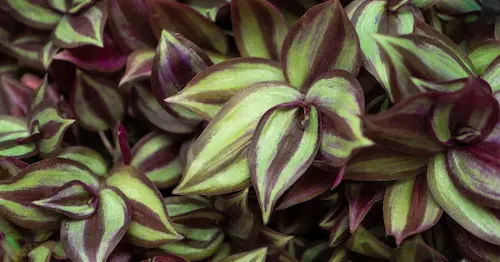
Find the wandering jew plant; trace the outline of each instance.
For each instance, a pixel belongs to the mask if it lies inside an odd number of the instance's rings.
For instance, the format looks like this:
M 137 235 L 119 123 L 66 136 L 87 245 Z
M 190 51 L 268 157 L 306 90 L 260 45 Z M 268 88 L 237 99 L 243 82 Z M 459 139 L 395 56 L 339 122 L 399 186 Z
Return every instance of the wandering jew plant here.
M 490 0 L 60 0 L 0 0 L 0 227 L 0 260 L 6 262 L 37 261 L 114 262 L 136 261 L 279 262 L 311 262 L 386 261 L 407 262 L 500 261 L 500 3 Z

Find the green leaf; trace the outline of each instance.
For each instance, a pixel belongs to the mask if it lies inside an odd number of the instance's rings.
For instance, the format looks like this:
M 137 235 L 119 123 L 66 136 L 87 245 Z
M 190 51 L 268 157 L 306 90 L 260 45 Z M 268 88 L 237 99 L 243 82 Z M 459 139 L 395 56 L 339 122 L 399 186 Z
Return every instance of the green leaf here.
M 266 0 L 236 0 L 231 2 L 231 14 L 232 26 L 234 33 L 237 46 L 242 56 L 257 57 L 267 58 L 279 61 L 282 44 L 288 30 L 284 17 L 279 10 Z
M 361 52 L 360 51 L 358 37 L 341 4 L 340 1 L 328 1 L 324 3 L 316 5 L 307 11 L 290 31 L 284 41 L 282 52 L 282 61 L 284 73 L 287 79 L 291 85 L 305 92 L 313 80 L 323 73 L 335 69 L 343 69 L 357 76 L 360 65 Z
M 312 84 L 306 95 L 306 101 L 316 106 L 320 112 L 321 116 L 321 142 L 320 153 L 326 164 L 338 167 L 344 165 L 354 150 L 364 147 L 369 146 L 374 143 L 363 135 L 362 124 L 360 117 L 364 112 L 364 100 L 362 88 L 356 78 L 355 78 L 347 72 L 342 70 L 332 70 L 318 77 Z
M 199 261 L 214 255 L 223 242 L 224 240 L 224 235 L 225 234 L 221 233 L 216 235 L 216 237 L 210 241 L 208 245 L 190 245 L 184 241 L 178 241 L 170 243 L 160 247 L 160 250 L 165 251 L 169 253 L 177 255 L 190 260 L 191 261 Z
M 442 214 L 442 210 L 432 196 L 427 187 L 427 182 L 424 175 L 412 178 L 398 181 L 386 189 L 384 197 L 384 204 L 383 208 L 384 216 L 384 222 L 387 234 L 395 237 L 397 246 L 401 244 L 403 240 L 409 236 L 425 231 L 435 225 L 439 220 Z
M 239 92 L 257 83 L 269 81 L 283 81 L 285 80 L 279 63 L 268 59 L 256 58 L 236 58 L 212 66 L 201 72 L 197 75 L 187 84 L 185 88 L 176 95 L 168 98 L 164 101 L 185 107 L 201 116 L 206 120 L 212 120 L 219 111 L 223 105 Z
M 60 51 L 59 47 L 55 46 L 53 42 L 52 41 L 48 41 L 39 52 L 39 58 L 45 70 L 48 70 L 50 66 L 54 56 Z
M 74 14 L 94 3 L 94 1 L 92 0 L 73 0 L 69 1 L 51 0 L 47 0 L 48 4 L 54 9 L 62 13 L 70 14 Z
M 324 218 L 320 221 L 319 226 L 324 229 L 328 230 L 330 233 L 330 237 L 328 245 L 331 247 L 337 246 L 345 241 L 349 235 L 349 210 L 347 206 L 348 205 L 340 204 L 330 210 Z
M 62 260 L 67 260 L 68 258 L 66 255 L 61 241 L 57 241 L 53 251 L 52 257 L 55 259 Z
M 25 162 L 14 157 L 0 157 L 0 181 L 3 180 L 11 178 L 15 176 L 20 172 L 22 171 L 22 169 L 29 165 Z
M 372 208 L 374 204 L 383 199 L 383 188 L 381 184 L 373 183 L 368 183 L 345 183 L 344 189 L 345 195 L 349 205 L 349 228 L 350 232 L 354 232 L 361 223 L 367 214 Z
M 131 221 L 131 207 L 127 204 L 126 197 L 114 188 L 103 188 L 99 193 L 99 205 L 95 215 L 89 218 L 82 220 L 63 220 L 61 226 L 61 241 L 64 247 L 65 254 L 71 261 L 80 262 L 90 261 L 101 262 L 105 262 L 109 256 L 124 236 Z
M 491 62 L 489 66 L 485 69 L 484 73 L 481 76 L 482 79 L 488 82 L 493 92 L 494 93 L 500 90 L 500 57 L 498 57 L 493 61 Z
M 484 241 L 476 237 L 456 223 L 451 220 L 453 219 L 449 218 L 447 220 L 448 227 L 450 230 L 457 246 L 459 252 L 471 261 L 497 262 L 500 258 L 500 250 L 498 249 L 498 245 L 494 245 L 490 243 Z
M 37 152 L 36 144 L 31 141 L 21 141 L 30 137 L 30 133 L 26 122 L 23 118 L 6 115 L 0 115 L 0 157 L 16 157 L 23 158 L 32 156 L 36 154 Z
M 463 14 L 478 11 L 482 10 L 481 9 L 481 5 L 475 0 L 440 0 L 436 5 L 436 9 L 446 14 L 453 15 Z
M 55 247 L 56 243 L 55 241 L 47 241 L 32 249 L 27 255 L 29 262 L 50 262 L 51 260 L 52 253 Z
M 108 14 L 108 11 L 106 7 L 106 1 L 99 1 L 93 6 L 78 15 L 64 15 L 53 32 L 52 39 L 55 44 L 56 45 L 62 48 L 72 48 L 84 45 L 92 45 L 100 47 L 104 47 L 103 38 L 104 26 L 105 26 Z
M 55 157 L 73 160 L 80 163 L 84 165 L 91 170 L 98 176 L 103 177 L 107 175 L 108 171 L 107 163 L 100 153 L 88 147 L 80 146 L 71 146 L 64 148 L 55 155 Z
M 384 259 L 388 260 L 391 256 L 391 248 L 386 245 L 378 239 L 361 225 L 360 225 L 347 241 L 346 246 L 348 249 L 354 252 L 370 257 Z
M 4 44 L 6 49 L 9 50 L 9 54 L 18 60 L 17 63 L 23 66 L 25 66 L 40 72 L 45 71 L 41 60 L 39 56 L 39 51 L 45 46 L 48 41 L 46 35 L 36 34 L 32 33 L 30 34 L 22 34 L 17 36 L 8 43 Z M 3 40 L 1 40 L 0 45 L 2 45 Z
M 172 225 L 162 198 L 161 194 L 151 181 L 141 172 L 134 168 L 127 166 L 122 166 L 113 171 L 106 180 L 106 185 L 115 187 L 124 194 L 130 206 L 132 212 L 132 216 L 130 226 L 127 231 L 127 240 L 137 246 L 146 247 L 158 247 L 168 242 L 182 239 L 182 236 L 177 233 Z
M 219 261 L 220 262 L 266 262 L 267 247 L 257 249 L 253 250 L 232 255 L 224 259 Z
M 294 184 L 307 169 L 314 159 L 319 147 L 319 133 L 320 135 L 318 110 L 314 106 L 302 105 L 302 107 L 282 105 L 278 105 L 265 113 L 261 119 L 256 129 L 255 134 L 249 146 L 248 159 L 252 183 L 257 194 L 262 213 L 264 223 L 268 222 L 275 204 L 288 188 Z
M 137 142 L 132 149 L 132 155 L 131 166 L 143 171 L 150 181 L 159 189 L 170 187 L 178 183 L 182 175 L 182 170 L 178 153 L 177 142 L 173 137 L 162 133 L 150 133 Z
M 57 25 L 61 18 L 61 15 L 55 11 L 51 9 L 45 0 L 7 0 L 2 2 L 8 9 L 13 16 L 24 23 L 32 27 L 40 29 L 51 29 Z
M 298 101 L 303 97 L 299 92 L 282 82 L 267 82 L 257 84 L 239 93 L 226 103 L 222 109 L 208 125 L 188 153 L 188 162 L 181 181 L 173 192 L 177 194 L 220 194 L 233 192 L 249 186 L 249 172 L 246 152 L 259 121 L 266 111 L 279 104 Z
M 404 241 L 401 246 L 393 250 L 392 261 L 397 262 L 420 262 L 424 261 L 435 262 L 449 262 L 442 254 L 425 244 L 421 237 L 417 236 L 412 239 Z
M 136 81 L 148 79 L 151 75 L 153 60 L 155 53 L 154 49 L 141 49 L 135 51 L 128 55 L 126 69 L 120 81 L 119 86 L 123 86 L 123 85 L 128 83 L 132 83 Z
M 430 190 L 434 198 L 441 208 L 460 225 L 480 239 L 496 245 L 500 245 L 500 220 L 493 210 L 478 204 L 461 193 L 458 190 L 451 180 L 446 162 L 446 158 L 444 154 L 439 154 L 433 158 L 429 164 L 427 175 L 427 179 Z
M 486 69 L 496 58 L 500 56 L 500 41 L 492 39 L 485 40 L 474 42 L 469 46 L 468 51 L 469 60 L 470 59 L 477 74 L 479 75 L 483 74 Z

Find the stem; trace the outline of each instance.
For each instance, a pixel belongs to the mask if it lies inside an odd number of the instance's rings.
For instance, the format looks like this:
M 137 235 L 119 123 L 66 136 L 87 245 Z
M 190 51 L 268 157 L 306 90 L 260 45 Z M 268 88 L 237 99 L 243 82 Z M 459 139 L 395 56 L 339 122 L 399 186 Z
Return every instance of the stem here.
M 116 151 L 110 142 L 106 135 L 103 131 L 101 131 L 98 133 L 101 140 L 103 144 L 109 153 L 113 158 L 114 159 L 116 159 L 117 155 L 117 153 Z

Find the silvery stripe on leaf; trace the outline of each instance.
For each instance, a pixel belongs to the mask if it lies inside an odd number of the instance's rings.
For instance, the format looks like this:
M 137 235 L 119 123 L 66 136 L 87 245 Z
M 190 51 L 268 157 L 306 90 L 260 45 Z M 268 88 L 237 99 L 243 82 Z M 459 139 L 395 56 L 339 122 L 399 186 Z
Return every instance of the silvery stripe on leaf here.
M 93 149 L 88 147 L 78 146 L 68 146 L 70 147 L 65 147 L 60 150 L 54 157 L 67 159 L 71 159 L 84 165 L 91 170 L 97 175 L 101 177 L 107 175 L 108 171 L 107 163 L 103 157 L 103 156 Z
M 383 199 L 383 185 L 376 183 L 353 183 L 345 183 L 344 192 L 349 205 L 349 229 L 351 233 L 355 231 L 375 203 Z
M 377 258 L 387 260 L 391 258 L 391 248 L 384 243 L 378 239 L 371 233 L 361 225 L 360 225 L 347 241 L 346 246 L 349 250 L 370 257 Z
M 120 81 L 119 86 L 123 86 L 125 84 L 134 82 L 140 80 L 148 79 L 151 75 L 153 60 L 156 52 L 152 49 L 139 49 L 129 54 L 127 60 L 126 69 Z
M 61 14 L 51 9 L 46 0 L 6 0 L 3 4 L 10 12 L 15 18 L 24 23 L 35 28 L 40 29 L 51 29 L 55 27 L 61 18 Z

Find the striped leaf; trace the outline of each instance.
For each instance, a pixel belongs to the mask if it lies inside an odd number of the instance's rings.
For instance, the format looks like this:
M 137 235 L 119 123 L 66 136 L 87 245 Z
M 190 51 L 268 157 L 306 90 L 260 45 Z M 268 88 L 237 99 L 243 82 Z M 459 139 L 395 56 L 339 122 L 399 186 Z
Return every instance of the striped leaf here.
M 477 74 L 482 74 L 486 69 L 500 54 L 500 41 L 492 39 L 485 40 L 474 42 L 469 46 L 468 51 L 469 60 L 470 59 Z
M 278 105 L 265 113 L 262 117 L 256 129 L 255 134 L 249 146 L 248 156 L 248 160 L 251 178 L 252 183 L 257 194 L 262 213 L 264 224 L 268 222 L 275 204 L 280 197 L 284 194 L 286 190 L 300 178 L 310 165 L 314 159 L 319 148 L 319 133 L 320 135 L 318 110 L 314 106 L 310 107 L 307 104 L 302 107 L 283 105 Z
M 164 202 L 166 206 L 168 212 L 171 217 L 175 217 L 180 216 L 191 213 L 198 210 L 209 209 L 213 206 L 207 198 L 200 196 L 171 196 L 164 198 Z
M 370 183 L 345 183 L 345 193 L 349 206 L 349 229 L 352 234 L 355 231 L 375 203 L 383 199 L 383 188 L 380 184 Z
M 340 1 L 327 1 L 326 3 L 318 4 L 307 11 L 292 28 L 285 39 L 283 44 L 282 55 L 282 61 L 284 73 L 289 83 L 293 86 L 303 91 L 307 90 L 315 78 L 328 71 L 334 69 L 340 69 L 348 71 L 354 75 L 357 75 L 360 65 L 361 54 L 357 35 L 342 6 Z
M 146 0 L 132 0 L 130 1 L 108 0 L 108 10 L 113 10 L 109 13 L 109 17 L 108 21 L 111 32 L 116 43 L 123 51 L 128 52 L 146 48 L 152 48 L 156 45 L 157 41 L 152 31 L 149 21 L 149 10 Z
M 169 253 L 188 259 L 191 261 L 199 261 L 209 257 L 215 254 L 223 242 L 224 240 L 224 233 L 215 234 L 215 238 L 211 239 L 207 244 L 194 243 L 190 244 L 185 241 L 178 241 L 170 243 L 160 247 L 160 250 Z
M 75 161 L 63 159 L 54 159 L 50 159 L 39 161 L 23 169 L 21 173 L 10 179 L 6 180 L 0 182 L 0 212 L 5 217 L 14 223 L 25 228 L 36 229 L 44 228 L 51 229 L 57 226 L 61 217 L 53 212 L 49 212 L 30 203 L 36 201 L 51 196 L 63 186 L 72 181 L 79 181 L 85 185 L 87 190 L 95 193 L 99 187 L 99 182 L 97 177 L 88 169 Z
M 48 41 L 39 52 L 39 58 L 45 70 L 48 70 L 50 66 L 55 55 L 59 52 L 60 48 L 54 45 L 53 41 Z
M 333 252 L 328 262 L 347 262 L 348 260 L 347 253 L 346 249 L 342 247 L 337 247 Z
M 177 256 L 172 254 L 164 254 L 160 256 L 154 256 L 156 257 L 145 259 L 147 260 L 142 260 L 142 262 L 189 262 L 188 260 L 182 257 Z
M 23 118 L 6 115 L 0 115 L 0 157 L 15 157 L 24 158 L 32 156 L 36 154 L 38 150 L 35 143 L 33 141 L 29 141 L 30 133 L 26 122 Z
M 150 22 L 154 33 L 159 39 L 163 29 L 167 30 L 171 32 L 179 33 L 199 46 L 223 54 L 227 53 L 228 49 L 228 44 L 227 39 L 223 31 L 219 28 L 211 21 L 187 5 L 175 1 L 163 0 L 147 0 L 150 8 Z
M 122 166 L 113 171 L 106 180 L 106 185 L 115 187 L 124 194 L 130 206 L 132 212 L 132 216 L 130 226 L 127 231 L 127 240 L 137 246 L 146 247 L 157 247 L 171 241 L 182 239 L 182 236 L 177 233 L 172 225 L 165 206 L 163 202 L 161 194 L 151 181 L 141 172 L 129 166 Z
M 103 131 L 113 127 L 122 119 L 125 113 L 125 107 L 124 102 L 120 94 L 115 90 L 116 84 L 108 81 L 104 79 L 91 76 L 78 69 L 76 72 L 74 92 L 72 102 L 73 110 L 77 118 L 78 123 L 87 129 L 94 131 Z
M 237 46 L 241 55 L 243 56 L 267 58 L 279 61 L 282 44 L 288 30 L 284 17 L 279 10 L 266 0 L 258 0 L 254 1 L 244 0 L 231 1 L 231 20 Z
M 456 187 L 452 181 L 447 166 L 445 154 L 438 154 L 430 161 L 427 173 L 427 179 L 429 188 L 432 195 L 441 208 L 452 218 L 463 227 L 477 237 L 483 240 L 496 245 L 500 245 L 500 219 L 495 211 L 478 204 L 461 193 Z
M 188 0 L 184 3 L 186 3 L 201 14 L 208 18 L 212 21 L 216 22 L 218 18 L 222 19 L 226 18 L 230 2 L 228 2 L 225 0 Z
M 261 248 L 245 252 L 235 254 L 225 258 L 219 261 L 220 262 L 264 262 L 266 261 L 267 249 L 268 248 L 264 247 L 262 248 Z
M 80 163 L 84 165 L 91 170 L 98 176 L 103 177 L 108 173 L 108 169 L 107 164 L 104 158 L 96 151 L 88 147 L 80 146 L 72 146 L 64 148 L 55 155 L 55 157 L 73 160 Z
M 182 170 L 178 153 L 179 149 L 177 146 L 178 142 L 170 136 L 162 133 L 150 133 L 137 142 L 132 149 L 132 157 L 131 166 L 132 166 L 142 171 L 157 188 L 161 189 L 173 186 L 179 181 L 182 175 Z
M 43 79 L 44 80 L 37 85 L 36 86 L 35 91 L 34 91 L 30 106 L 30 112 L 34 111 L 41 104 L 49 99 L 50 99 L 50 95 L 51 87 L 48 82 L 48 74 L 46 74 Z
M 93 215 L 96 210 L 97 203 L 94 197 L 92 190 L 89 191 L 84 183 L 78 181 L 74 181 L 68 183 L 49 196 L 32 202 L 33 205 L 53 211 L 64 215 L 76 220 L 88 218 Z
M 349 212 L 348 208 L 345 204 L 337 205 L 327 213 L 327 215 L 320 221 L 319 226 L 324 229 L 329 231 L 330 235 L 329 246 L 333 247 L 337 246 L 342 243 L 346 240 L 349 234 L 349 218 L 348 214 Z
M 321 114 L 321 142 L 320 153 L 325 164 L 338 167 L 344 165 L 350 156 L 352 151 L 362 147 L 374 144 L 363 135 L 360 116 L 364 113 L 364 100 L 362 88 L 357 80 L 346 71 L 338 70 L 332 70 L 318 77 L 312 84 L 306 95 L 306 101 L 316 106 Z
M 71 261 L 80 262 L 105 262 L 109 256 L 124 236 L 131 221 L 131 215 L 132 211 L 131 207 L 127 204 L 126 197 L 114 188 L 105 188 L 99 191 L 99 204 L 95 215 L 89 218 L 82 220 L 63 220 L 61 226 L 61 239 L 65 253 Z
M 285 81 L 280 64 L 267 59 L 257 58 L 235 58 L 210 67 L 196 75 L 179 94 L 170 97 L 166 100 L 167 102 L 180 105 L 198 114 L 207 120 L 211 120 L 217 114 L 224 104 L 240 91 L 254 84 L 267 81 Z
M 44 101 L 36 107 L 34 111 L 31 112 L 29 123 L 29 128 L 32 133 L 40 133 L 40 139 L 37 141 L 39 152 L 42 156 L 46 156 L 58 150 L 61 145 L 65 131 L 76 121 L 74 119 L 66 118 L 61 115 L 56 108 L 52 105 L 50 101 Z
M 191 133 L 197 129 L 200 123 L 200 121 L 196 119 L 189 119 L 183 118 L 181 114 L 178 114 L 179 110 L 176 112 L 169 108 L 162 108 L 162 106 L 155 97 L 151 91 L 149 85 L 143 82 L 142 83 L 138 83 L 132 88 L 130 93 L 131 101 L 134 110 L 144 117 L 150 123 L 160 129 L 168 132 L 182 134 Z M 192 112 L 188 112 L 190 118 L 193 114 Z
M 362 52 L 362 60 L 364 68 L 372 74 L 387 90 L 393 102 L 395 98 L 390 91 L 389 76 L 385 66 L 385 62 L 382 56 L 381 51 L 372 37 L 374 33 L 389 35 L 400 35 L 412 33 L 414 29 L 415 22 L 418 20 L 423 20 L 422 16 L 419 10 L 410 6 L 405 6 L 397 10 L 397 12 L 387 12 L 388 6 L 388 1 L 384 0 L 364 1 L 366 0 L 357 0 L 350 3 L 346 8 L 346 12 L 353 24 L 359 38 L 360 47 Z
M 2 217 L 2 227 L 0 230 L 0 236 L 2 236 L 0 239 L 0 249 L 1 257 L 2 261 L 21 261 L 21 260 L 25 254 L 21 246 L 20 237 L 14 235 L 12 231 L 7 231 L 3 224 L 3 222 L 9 223 L 7 221 L 3 221 Z
M 391 256 L 391 248 L 386 245 L 375 237 L 371 232 L 367 230 L 361 225 L 360 225 L 347 241 L 346 246 L 349 250 L 369 257 L 378 258 L 382 259 L 389 260 Z
M 25 162 L 14 157 L 0 157 L 0 180 L 4 180 L 13 177 L 19 173 L 22 169 L 28 166 L 28 163 Z
M 279 104 L 298 101 L 302 98 L 301 94 L 283 82 L 267 82 L 257 84 L 239 93 L 226 103 L 214 119 L 209 123 L 191 149 L 188 154 L 188 162 L 181 181 L 174 191 L 178 194 L 220 194 L 232 192 L 247 187 L 250 181 L 248 163 L 246 152 L 259 121 L 266 111 Z
M 125 73 L 123 75 L 120 81 L 119 85 L 122 86 L 125 84 L 140 80 L 149 79 L 151 75 L 153 60 L 155 54 L 154 50 L 150 49 L 140 49 L 135 51 L 128 55 Z
M 84 45 L 92 45 L 100 47 L 104 47 L 103 36 L 104 28 L 107 19 L 108 13 L 106 5 L 106 1 L 97 1 L 95 5 L 82 12 L 81 14 L 73 15 L 64 15 L 53 32 L 52 39 L 56 45 L 62 48 L 72 48 Z
M 17 36 L 8 43 L 6 45 L 7 50 L 9 50 L 9 55 L 10 55 L 17 59 L 17 63 L 19 64 L 41 72 L 45 71 L 41 59 L 40 61 L 39 52 L 44 47 L 47 42 L 47 38 L 46 35 L 36 34 L 33 33 L 29 34 L 22 34 Z M 0 41 L 0 45 L 2 45 L 2 41 Z
M 391 261 L 398 262 L 421 262 L 425 261 L 436 262 L 448 262 L 448 259 L 440 253 L 434 249 L 425 244 L 421 237 L 414 237 L 413 239 L 404 241 L 402 245 L 394 250 L 392 256 Z
M 409 236 L 425 231 L 435 225 L 439 220 L 442 214 L 441 209 L 432 196 L 427 187 L 427 182 L 424 175 L 412 178 L 398 181 L 386 189 L 384 197 L 384 204 L 383 208 L 384 216 L 384 222 L 387 235 L 394 236 L 398 246 Z
M 126 60 L 126 55 L 119 51 L 108 34 L 104 34 L 103 39 L 103 47 L 100 47 L 92 45 L 87 45 L 64 50 L 53 57 L 55 59 L 69 62 L 77 66 L 78 68 L 90 71 L 101 72 L 115 72 L 120 70 L 125 66 Z
M 500 250 L 498 249 L 498 245 L 494 245 L 490 243 L 484 241 L 476 237 L 472 234 L 460 226 L 451 219 L 447 219 L 447 223 L 450 230 L 460 253 L 471 261 L 475 261 L 494 262 L 499 261 L 500 257 Z
M 475 0 L 441 0 L 436 4 L 436 8 L 441 12 L 445 13 L 446 14 L 455 15 L 467 13 L 472 12 L 479 11 L 481 10 L 481 6 L 479 2 Z
M 68 259 L 68 257 L 66 255 L 61 241 L 57 241 L 54 248 L 52 256 L 54 259 L 63 260 Z
M 219 261 L 231 255 L 231 244 L 226 242 L 224 243 L 223 243 L 212 257 L 211 260 L 211 262 L 221 262 Z
M 62 13 L 69 14 L 74 14 L 87 7 L 91 5 L 95 1 L 91 0 L 75 0 L 67 1 L 49 0 L 47 1 L 49 5 L 49 6 L 58 11 Z
M 61 14 L 51 9 L 46 0 L 6 0 L 1 3 L 10 11 L 8 12 L 20 21 L 32 27 L 39 29 L 51 29 L 55 27 L 61 18 Z
M 16 116 L 26 116 L 28 113 L 30 102 L 32 98 L 33 94 L 33 90 L 25 86 L 20 82 L 11 76 L 4 74 L 0 75 L 0 114 L 6 114 Z
M 497 57 L 494 61 L 489 64 L 491 65 L 489 65 L 481 76 L 482 79 L 488 82 L 491 88 L 494 93 L 498 91 L 500 91 L 500 57 Z
M 29 262 L 50 262 L 51 260 L 52 253 L 57 242 L 53 241 L 47 241 L 32 249 L 27 255 L 28 259 Z

